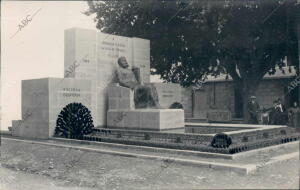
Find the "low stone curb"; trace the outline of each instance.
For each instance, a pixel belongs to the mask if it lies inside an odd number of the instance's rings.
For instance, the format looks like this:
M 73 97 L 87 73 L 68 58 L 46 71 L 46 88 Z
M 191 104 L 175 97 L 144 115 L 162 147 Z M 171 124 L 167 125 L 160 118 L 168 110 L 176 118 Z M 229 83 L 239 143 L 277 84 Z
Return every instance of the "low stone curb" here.
M 55 137 L 50 139 L 63 142 L 71 142 L 84 144 L 99 145 L 103 146 L 121 148 L 126 149 L 143 150 L 143 151 L 169 153 L 173 154 L 177 154 L 189 156 L 197 156 L 205 158 L 214 158 L 229 159 L 229 160 L 233 159 L 233 155 L 227 154 L 214 153 L 208 152 L 204 152 L 187 150 L 169 149 L 165 148 L 153 147 L 143 146 L 131 145 L 112 143 L 104 142 L 90 141 L 73 139 L 59 138 Z
M 300 143 L 299 141 L 296 141 L 292 142 L 276 145 L 265 147 L 257 149 L 247 151 L 238 153 L 232 155 L 232 159 L 239 159 L 247 157 L 250 157 L 259 154 L 272 151 L 275 151 L 279 149 L 292 148 L 294 148 L 296 151 L 299 150 Z
M 259 164 L 232 164 L 203 161 L 197 160 L 178 158 L 162 156 L 156 156 L 144 154 L 129 153 L 116 151 L 102 150 L 93 148 L 81 147 L 77 147 L 68 145 L 64 145 L 52 143 L 36 141 L 32 140 L 28 140 L 9 138 L 2 137 L 3 139 L 35 144 L 58 147 L 61 148 L 66 148 L 85 151 L 90 152 L 95 152 L 105 154 L 120 156 L 130 157 L 137 158 L 154 160 L 163 161 L 167 164 L 177 163 L 178 164 L 197 166 L 202 167 L 216 169 L 222 169 L 236 172 L 242 174 L 248 174 L 253 173 L 259 168 L 269 165 L 288 160 L 298 157 L 300 153 L 296 152 L 292 153 L 271 158 L 268 162 Z M 70 142 L 80 141 L 78 140 L 68 139 L 66 139 Z M 54 137 L 53 140 L 59 140 Z M 82 144 L 88 144 L 87 142 Z M 105 144 L 110 144 L 109 142 Z M 63 139 L 59 139 L 61 141 Z
M 246 165 L 230 164 L 211 162 L 194 160 L 177 158 L 172 157 L 158 156 L 148 155 L 144 154 L 128 153 L 115 151 L 101 150 L 92 148 L 82 147 L 76 147 L 68 145 L 61 145 L 53 143 L 42 142 L 38 141 L 9 138 L 1 137 L 4 138 L 2 139 L 15 141 L 28 143 L 32 144 L 36 144 L 50 146 L 62 148 L 66 148 L 90 152 L 95 152 L 105 154 L 120 156 L 137 158 L 154 160 L 163 161 L 169 164 L 175 163 L 185 165 L 199 166 L 202 167 L 216 169 L 222 169 L 230 171 L 233 171 L 242 174 L 248 174 L 254 172 L 256 169 L 256 165 Z
M 265 166 L 273 164 L 282 162 L 290 160 L 298 157 L 299 160 L 299 152 L 293 152 L 295 153 L 285 154 L 287 155 L 282 155 L 274 157 L 263 166 Z
M 70 142 L 95 145 L 98 145 L 110 147 L 114 147 L 127 149 L 131 149 L 147 151 L 152 152 L 161 152 L 165 153 L 178 154 L 188 156 L 198 156 L 204 158 L 212 158 L 219 159 L 217 158 L 232 160 L 236 160 L 254 156 L 260 154 L 271 151 L 275 151 L 279 149 L 291 148 L 295 149 L 295 151 L 299 150 L 299 146 L 300 142 L 299 141 L 282 144 L 276 145 L 271 146 L 239 153 L 233 154 L 232 155 L 216 153 L 202 152 L 186 150 L 181 150 L 161 148 L 151 147 L 147 147 L 132 145 L 117 144 L 113 143 L 101 142 L 89 141 L 73 139 L 57 138 L 51 138 L 58 141 L 66 142 Z M 276 156 L 270 159 L 270 161 L 260 164 L 252 164 L 245 167 L 249 167 L 247 173 L 251 173 L 255 170 L 262 167 L 262 165 L 265 166 L 291 159 L 299 156 L 299 152 L 295 152 L 284 155 Z M 226 165 L 224 162 L 222 165 Z

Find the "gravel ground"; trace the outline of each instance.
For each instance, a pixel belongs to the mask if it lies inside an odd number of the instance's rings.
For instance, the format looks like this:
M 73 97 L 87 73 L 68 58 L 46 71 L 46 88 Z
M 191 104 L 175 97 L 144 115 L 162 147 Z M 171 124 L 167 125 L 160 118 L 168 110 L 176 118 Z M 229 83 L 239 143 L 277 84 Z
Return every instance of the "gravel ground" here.
M 42 145 L 23 143 L 12 141 L 2 140 L 1 148 L 0 171 L 0 181 L 2 185 L 0 188 L 7 190 L 43 189 L 48 190 L 80 189 L 84 190 L 91 189 L 193 189 L 239 189 L 243 188 L 252 189 L 264 188 L 287 189 L 299 189 L 299 159 L 294 159 L 282 163 L 260 168 L 255 174 L 247 175 L 240 175 L 233 172 L 190 166 L 184 166 L 176 163 L 108 155 L 64 148 L 53 147 Z
M 55 180 L 43 175 L 37 175 L 19 171 L 17 171 L 5 168 L 1 166 L 0 167 L 0 189 L 3 190 L 33 190 L 37 189 L 42 190 L 93 190 L 96 188 L 92 188 L 78 187 L 65 184 L 64 181 L 60 180 Z

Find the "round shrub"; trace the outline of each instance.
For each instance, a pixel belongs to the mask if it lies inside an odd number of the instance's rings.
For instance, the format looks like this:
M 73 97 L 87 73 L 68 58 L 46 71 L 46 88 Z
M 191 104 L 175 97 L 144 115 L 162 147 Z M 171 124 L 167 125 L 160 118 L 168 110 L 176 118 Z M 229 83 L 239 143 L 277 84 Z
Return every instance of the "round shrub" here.
M 183 109 L 183 105 L 182 104 L 178 102 L 176 102 L 172 103 L 169 107 L 169 109 Z
M 286 130 L 281 130 L 280 133 L 282 135 L 286 135 L 286 133 L 287 135 Z
M 263 138 L 269 138 L 269 133 L 265 132 L 263 134 Z
M 151 138 L 149 134 L 147 133 L 145 134 L 144 135 L 144 139 L 146 140 L 150 140 Z
M 248 136 L 243 136 L 242 142 L 248 142 L 249 140 Z
M 224 133 L 218 133 L 220 134 L 216 134 L 213 138 L 212 143 L 211 141 L 211 146 L 215 148 L 228 148 L 232 143 L 232 141 L 231 137 Z
M 55 134 L 56 136 L 69 138 L 73 136 L 77 137 L 78 138 L 91 133 L 94 126 L 93 121 L 90 110 L 80 103 L 71 103 L 66 106 L 63 109 L 58 116 L 56 123 Z
M 181 137 L 176 137 L 175 142 L 178 143 L 182 143 Z

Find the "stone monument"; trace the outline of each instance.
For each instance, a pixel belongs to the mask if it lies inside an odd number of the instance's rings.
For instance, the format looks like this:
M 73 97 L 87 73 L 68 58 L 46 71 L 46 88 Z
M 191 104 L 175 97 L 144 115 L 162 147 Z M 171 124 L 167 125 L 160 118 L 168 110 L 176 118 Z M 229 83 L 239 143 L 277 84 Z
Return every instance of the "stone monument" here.
M 107 100 L 107 88 L 109 84 L 116 82 L 115 70 L 117 66 L 115 61 L 121 56 L 125 56 L 127 59 L 130 67 L 133 66 L 139 67 L 141 71 L 141 81 L 146 82 L 150 82 L 150 44 L 149 40 L 119 36 L 101 33 L 95 30 L 91 30 L 79 28 L 73 28 L 65 30 L 65 71 L 77 60 L 86 59 L 90 62 L 85 62 L 76 69 L 73 74 L 65 77 L 68 77 L 80 79 L 87 79 L 91 80 L 92 86 L 92 115 L 96 126 L 106 126 L 106 113 L 108 109 Z
M 173 127 L 184 127 L 183 109 L 157 109 L 135 110 L 133 91 L 128 88 L 117 85 L 116 71 L 118 66 L 117 62 L 118 58 L 124 56 L 128 61 L 128 67 L 133 68 L 138 68 L 138 80 L 140 84 L 144 84 L 143 89 L 150 89 L 146 86 L 153 86 L 157 91 L 154 101 L 159 102 L 162 108 L 168 108 L 172 103 L 181 101 L 181 90 L 179 85 L 175 84 L 149 84 L 150 80 L 150 44 L 149 40 L 137 38 L 132 38 L 106 34 L 93 30 L 78 28 L 65 29 L 65 37 L 64 78 L 49 78 L 26 80 L 22 80 L 22 120 L 18 120 L 12 121 L 12 135 L 35 138 L 48 138 L 53 136 L 58 115 L 63 108 L 70 103 L 81 103 L 90 110 L 96 127 L 118 127 L 121 122 L 125 126 L 137 128 L 162 129 Z M 121 110 L 126 110 L 126 117 Z M 109 121 L 107 124 L 107 117 Z
M 150 41 L 145 39 L 137 38 L 132 38 L 107 34 L 102 33 L 95 30 L 91 30 L 79 28 L 73 28 L 65 30 L 65 71 L 77 60 L 90 60 L 88 61 L 84 61 L 70 76 L 67 72 L 64 76 L 79 79 L 86 79 L 91 80 L 91 85 L 92 95 L 91 99 L 92 103 L 92 114 L 95 126 L 104 127 L 107 125 L 107 112 L 109 108 L 108 102 L 112 102 L 111 105 L 118 103 L 121 108 L 128 104 L 133 104 L 132 100 L 128 102 L 126 98 L 117 101 L 113 98 L 108 99 L 108 87 L 117 83 L 116 72 L 115 72 L 118 67 L 117 61 L 119 57 L 125 56 L 128 62 L 129 68 L 139 68 L 139 79 L 142 84 L 150 84 Z M 155 83 L 151 85 L 156 86 L 159 102 L 163 108 L 168 108 L 173 102 L 181 102 L 181 87 L 177 84 L 171 84 Z

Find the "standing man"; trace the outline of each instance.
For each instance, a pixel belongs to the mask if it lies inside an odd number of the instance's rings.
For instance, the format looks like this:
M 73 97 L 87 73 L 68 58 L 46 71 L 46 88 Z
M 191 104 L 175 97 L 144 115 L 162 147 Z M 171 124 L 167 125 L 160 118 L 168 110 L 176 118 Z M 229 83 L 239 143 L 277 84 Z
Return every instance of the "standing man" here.
M 285 107 L 282 103 L 282 102 L 281 98 L 278 98 L 277 103 L 278 101 L 277 107 L 279 111 L 279 123 L 277 124 L 282 125 L 286 125 L 288 120 L 288 115 Z
M 299 132 L 300 130 L 299 131 L 300 128 L 300 109 L 297 103 L 298 102 L 294 102 L 292 107 L 289 110 L 289 118 L 291 127 L 293 127 L 297 129 Z
M 248 103 L 247 109 L 250 115 L 249 123 L 252 124 L 258 124 L 258 113 L 260 109 L 259 105 L 256 100 L 256 97 L 255 96 L 251 96 L 250 99 L 250 101 Z
M 273 103 L 273 107 L 269 109 L 271 110 L 269 114 L 269 125 L 277 125 L 277 124 L 278 118 L 277 120 L 279 113 L 278 115 L 279 111 L 277 105 L 278 104 L 277 100 L 274 100 Z

